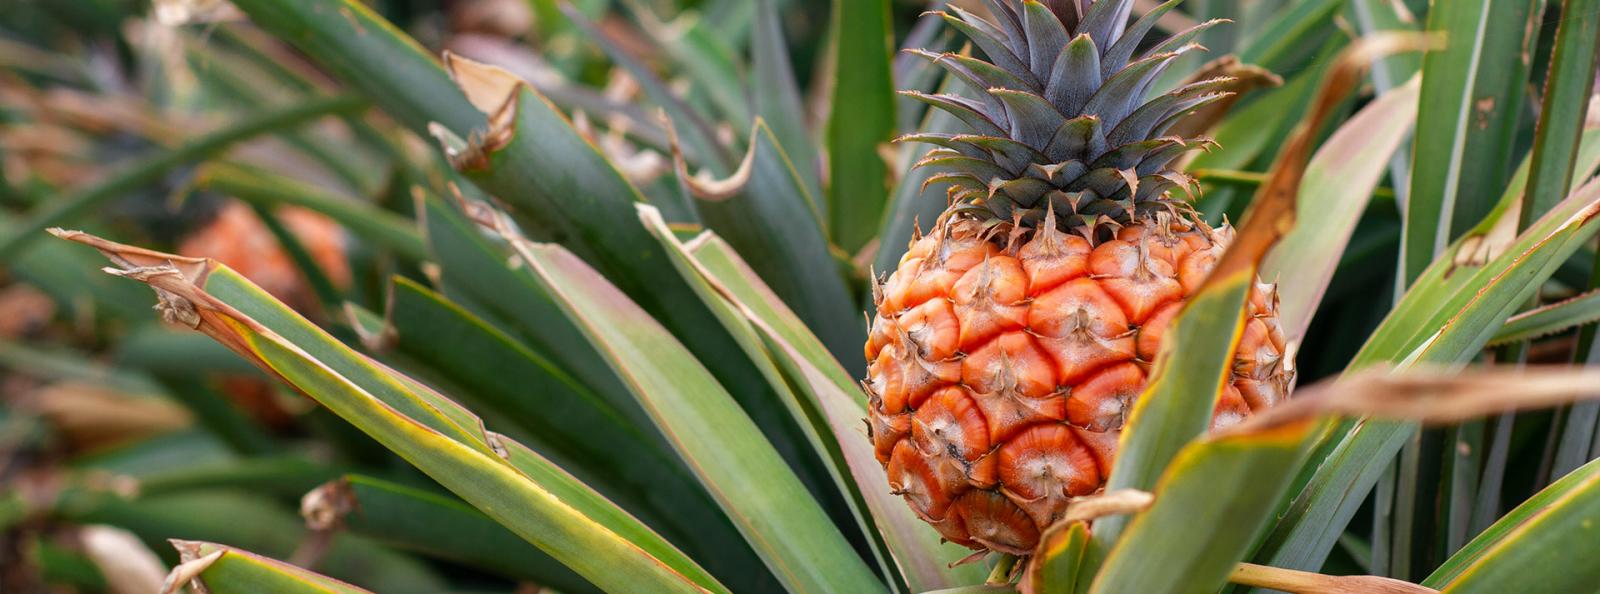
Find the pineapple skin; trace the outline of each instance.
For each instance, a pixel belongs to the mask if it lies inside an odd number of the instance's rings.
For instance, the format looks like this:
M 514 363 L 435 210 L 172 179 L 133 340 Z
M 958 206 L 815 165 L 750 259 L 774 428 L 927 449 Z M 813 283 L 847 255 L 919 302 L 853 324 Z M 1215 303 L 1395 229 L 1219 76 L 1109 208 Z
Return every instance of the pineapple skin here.
M 892 490 L 947 540 L 975 549 L 1030 555 L 1043 531 L 1063 515 L 1071 499 L 1102 491 L 1116 454 L 1118 439 L 1132 404 L 1144 388 L 1166 330 L 1186 300 L 1197 290 L 1231 240 L 1230 228 L 1214 229 L 1183 216 L 1142 218 L 1117 229 L 1079 235 L 1059 231 L 1053 223 L 1030 230 L 983 224 L 968 215 L 945 216 L 929 235 L 914 240 L 896 270 L 875 290 L 876 311 L 865 352 L 868 361 L 869 433 Z M 1232 376 L 1215 405 L 1212 428 L 1226 427 L 1284 398 L 1292 379 L 1273 286 L 1257 282 L 1248 301 L 1248 316 L 1232 362 Z

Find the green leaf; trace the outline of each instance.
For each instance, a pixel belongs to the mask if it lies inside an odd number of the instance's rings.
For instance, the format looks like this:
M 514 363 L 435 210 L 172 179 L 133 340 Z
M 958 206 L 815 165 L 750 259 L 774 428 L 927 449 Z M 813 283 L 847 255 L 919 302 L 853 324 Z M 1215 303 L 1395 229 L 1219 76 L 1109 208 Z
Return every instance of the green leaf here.
M 819 178 L 818 149 L 805 124 L 804 103 L 792 67 L 775 0 L 755 0 L 754 34 L 750 40 L 752 98 L 756 114 L 768 124 L 772 133 L 791 160 L 809 195 L 815 199 L 819 225 L 825 225 L 827 205 Z
M 195 575 L 208 591 L 219 594 L 270 592 L 290 594 L 370 594 L 369 591 L 300 568 L 290 564 L 231 547 L 206 542 L 175 540 L 171 543 L 179 550 L 185 565 L 177 569 L 180 573 L 194 564 Z
M 241 107 L 247 112 L 268 109 L 300 94 L 285 91 L 287 87 L 304 94 L 314 94 L 316 90 L 274 80 L 273 73 L 263 73 L 233 52 L 220 49 L 219 44 L 209 44 L 210 38 L 197 35 L 182 35 L 183 45 L 190 69 L 208 92 L 216 94 Z M 364 193 L 382 181 L 376 178 L 384 167 L 377 167 L 346 143 L 332 137 L 323 130 L 303 130 L 290 128 L 279 131 L 276 136 L 301 153 L 318 163 L 348 191 Z M 353 127 L 361 125 L 359 118 L 347 117 L 345 122 Z
M 1569 219 L 1586 214 L 1589 203 L 1597 197 L 1594 187 L 1570 187 L 1567 198 L 1512 241 L 1512 230 L 1518 225 L 1514 206 L 1522 200 L 1527 168 L 1523 167 L 1512 178 L 1494 211 L 1447 250 L 1427 269 L 1363 347 L 1352 367 L 1382 360 L 1399 360 L 1422 346 L 1452 317 L 1491 283 L 1496 290 L 1485 296 L 1496 296 L 1496 304 L 1511 290 L 1535 290 L 1537 283 L 1524 287 L 1501 277 L 1506 271 L 1540 269 L 1539 279 L 1548 279 L 1550 272 L 1542 271 L 1549 250 L 1559 254 L 1556 266 L 1579 247 L 1558 240 L 1553 234 L 1564 234 L 1562 238 L 1585 234 L 1580 230 L 1585 219 Z M 1585 132 L 1579 157 L 1579 171 L 1591 171 L 1600 166 L 1600 127 Z M 1511 313 L 1507 311 L 1505 316 L 1486 327 L 1471 328 L 1486 340 Z M 1514 256 L 1523 255 L 1523 250 L 1537 251 L 1539 264 L 1515 261 Z M 1477 351 L 1477 347 L 1453 351 L 1462 354 Z
M 1304 115 L 1309 106 L 1316 84 L 1332 61 L 1331 47 L 1324 50 L 1325 58 L 1314 67 L 1291 78 L 1281 87 L 1260 91 L 1256 99 L 1236 110 L 1210 132 L 1219 146 L 1216 150 L 1194 153 L 1195 157 L 1185 169 L 1192 171 L 1206 169 L 1240 170 L 1267 167 L 1259 162 L 1269 162 L 1288 133 Z M 1239 189 L 1214 185 L 1195 204 L 1212 224 L 1220 223 L 1224 217 L 1242 213 L 1250 197 Z
M 1080 521 L 1070 523 L 1060 522 L 1047 529 L 1042 536 L 1034 557 L 1030 561 L 1022 579 L 1031 592 L 1056 592 L 1069 593 L 1080 589 L 1079 577 L 1090 578 L 1094 576 L 1080 576 L 1079 569 L 1086 549 L 1089 545 L 1088 523 Z
M 1270 20 L 1250 29 L 1258 34 L 1238 53 L 1241 62 L 1260 66 L 1275 72 L 1287 72 L 1292 64 L 1290 60 L 1311 46 L 1310 39 L 1314 39 L 1317 34 L 1330 28 L 1328 21 L 1347 0 L 1310 0 L 1290 4 L 1276 13 Z
M 506 87 L 476 88 L 473 93 L 507 99 L 491 137 L 506 135 L 504 146 L 487 147 L 481 163 L 475 158 L 463 163 L 464 174 L 496 197 L 511 204 L 524 228 L 544 231 L 602 272 L 609 280 L 669 329 L 708 367 L 749 412 L 768 437 L 779 443 L 782 452 L 798 451 L 802 439 L 791 420 L 774 404 L 779 398 L 733 338 L 718 324 L 714 314 L 673 267 L 664 248 L 643 228 L 632 207 L 643 199 L 604 156 L 572 127 L 569 121 L 533 89 L 519 82 Z M 508 76 L 504 72 L 452 58 L 451 65 L 469 86 L 485 76 Z M 822 478 L 807 473 L 808 481 L 821 482 Z M 790 457 L 792 463 L 804 467 L 806 462 Z
M 72 223 L 124 193 L 155 181 L 173 169 L 188 163 L 209 157 L 239 142 L 301 124 L 329 115 L 352 113 L 364 107 L 365 103 L 349 96 L 314 100 L 261 114 L 204 135 L 118 170 L 105 179 L 51 200 L 48 206 L 38 208 L 25 219 L 9 226 L 0 237 L 0 259 L 9 260 L 30 242 L 43 237 L 42 233 L 49 227 Z
M 259 494 L 269 494 L 287 499 L 297 498 L 318 485 L 339 476 L 340 471 L 337 467 L 321 464 L 296 454 L 277 454 L 268 456 L 231 459 L 215 462 L 198 460 L 193 463 L 175 467 L 163 466 L 137 476 L 140 496 L 147 497 L 200 490 L 227 488 L 239 489 Z
M 394 277 L 388 315 L 395 349 L 476 394 L 478 402 L 510 419 L 551 449 L 559 458 L 599 472 L 618 463 L 617 457 L 648 456 L 656 447 L 612 407 L 554 363 L 437 294 L 408 279 Z M 597 451 L 590 438 L 616 452 L 616 456 Z
M 1595 533 L 1600 527 L 1600 461 L 1592 461 L 1531 497 L 1475 538 L 1421 583 L 1448 593 L 1488 593 L 1512 591 L 1542 593 L 1578 592 L 1592 589 L 1600 580 L 1600 565 L 1592 562 L 1597 549 Z
M 426 133 L 432 121 L 456 137 L 494 138 L 499 145 L 473 160 L 469 175 L 482 189 L 516 208 L 524 228 L 544 239 L 559 240 L 603 270 L 611 280 L 665 324 L 709 366 L 718 379 L 747 402 L 765 431 L 774 436 L 792 435 L 781 416 L 766 414 L 773 397 L 759 373 L 717 325 L 713 316 L 664 260 L 662 250 L 643 230 L 630 207 L 643 198 L 573 125 L 538 93 L 521 84 L 484 89 L 481 66 L 466 76 L 473 102 L 415 42 L 355 0 L 250 0 L 237 4 L 259 26 L 292 43 L 349 84 L 361 90 L 416 133 Z M 507 108 L 493 130 L 480 130 L 487 121 L 476 102 L 486 109 Z
M 415 133 L 426 136 L 429 122 L 438 122 L 463 137 L 484 125 L 485 117 L 466 98 L 440 67 L 438 61 L 420 45 L 361 2 L 350 0 L 242 0 L 233 4 L 250 17 L 254 24 L 299 48 L 340 79 L 364 93 L 386 112 Z
M 686 244 L 672 242 L 684 254 L 692 273 L 699 275 L 751 325 L 787 380 L 805 400 L 805 411 L 825 441 L 820 446 L 834 462 L 834 469 L 846 469 L 850 475 L 837 477 L 841 490 L 847 492 L 858 515 L 863 508 L 871 514 L 860 518 L 864 530 L 875 530 L 890 554 L 880 562 L 893 562 L 910 589 L 914 591 L 971 583 L 983 579 L 982 568 L 975 565 L 950 566 L 970 552 L 956 545 L 943 543 L 898 497 L 888 492 L 886 475 L 872 452 L 870 442 L 859 435 L 859 421 L 867 413 L 855 382 L 804 324 L 768 289 L 730 246 L 715 235 L 706 233 Z
M 1452 299 L 1481 288 L 1479 276 L 1493 266 L 1497 257 L 1504 257 L 1511 247 L 1517 224 L 1513 208 L 1522 200 L 1532 161 L 1526 158 L 1506 187 L 1495 209 L 1485 219 L 1448 249 L 1414 283 L 1377 331 L 1373 332 L 1362 350 L 1375 353 L 1368 361 L 1387 360 L 1398 361 L 1438 327 L 1438 319 Z M 1600 127 L 1585 130 L 1580 150 L 1577 171 L 1587 174 L 1600 166 Z M 1525 231 L 1518 241 L 1531 242 L 1530 235 Z
M 843 470 L 847 463 L 838 450 L 835 434 L 824 420 L 819 419 L 815 400 L 806 401 L 802 398 L 812 396 L 789 379 L 774 360 L 758 331 L 735 306 L 724 298 L 725 291 L 711 279 L 702 275 L 691 253 L 685 248 L 657 210 L 640 206 L 640 217 L 674 257 L 673 263 L 717 313 L 719 319 L 766 376 L 791 417 L 795 419 L 832 483 L 815 496 L 820 497 L 837 497 L 850 514 L 849 520 L 855 523 L 861 534 L 866 535 L 879 567 L 891 582 L 897 581 L 888 571 L 889 557 L 882 542 L 875 538 L 871 518 L 864 509 L 857 484 Z M 719 245 L 726 247 L 712 232 L 705 232 L 700 236 L 706 240 L 716 239 Z M 705 240 L 696 240 L 701 245 Z
M 427 199 L 423 206 L 425 232 L 435 260 L 439 264 L 445 291 L 458 303 L 467 303 L 480 317 L 496 322 L 495 327 L 514 329 L 516 337 L 535 354 L 548 359 L 630 419 L 631 424 L 641 427 L 649 426 L 648 418 L 626 391 L 618 378 L 579 329 L 567 321 L 554 301 L 524 268 L 511 265 L 509 252 L 501 245 L 492 244 L 478 228 L 454 209 L 437 199 Z
M 1387 0 L 1349 0 L 1348 10 L 1362 34 L 1369 35 L 1384 31 L 1403 32 L 1416 32 L 1420 28 L 1415 18 L 1403 4 L 1396 4 Z M 1421 70 L 1421 55 L 1406 53 L 1386 57 L 1374 64 L 1371 76 L 1379 91 L 1384 92 L 1403 85 Z
M 1380 96 L 1339 128 L 1320 148 L 1307 167 L 1298 198 L 1299 211 L 1317 215 L 1299 220 L 1295 228 L 1269 254 L 1262 266 L 1261 276 L 1265 281 L 1277 283 L 1280 319 L 1288 341 L 1298 341 L 1309 324 L 1375 188 L 1387 168 L 1390 156 L 1405 139 L 1417 112 L 1417 86 L 1414 82 Z
M 830 187 L 828 212 L 834 241 L 851 254 L 869 242 L 881 223 L 888 190 L 886 164 L 880 153 L 880 146 L 891 140 L 895 125 L 894 83 L 891 70 L 892 36 L 890 25 L 888 0 L 834 0 L 833 5 L 834 20 L 832 105 L 827 128 Z
M 656 423 L 783 584 L 794 590 L 872 592 L 883 588 L 835 526 L 740 408 L 699 362 L 650 317 L 575 256 L 553 245 L 517 245 L 526 263 L 571 317 L 599 347 Z
M 698 207 L 708 225 L 737 249 L 772 289 L 788 303 L 841 361 L 851 361 L 853 371 L 865 373 L 865 367 L 855 355 L 867 337 L 855 301 L 835 267 L 824 230 L 816 222 L 820 217 L 814 200 L 769 128 L 759 120 L 751 135 L 747 182 L 736 196 L 699 201 Z
M 1532 154 L 1532 167 L 1521 211 L 1521 220 L 1525 226 L 1547 211 L 1563 198 L 1573 179 L 1575 163 L 1595 81 L 1600 37 L 1600 3 L 1593 0 L 1569 0 L 1563 3 L 1541 105 Z
M 1418 116 L 1402 248 L 1403 279 L 1409 286 L 1454 239 L 1493 210 L 1496 189 L 1505 187 L 1528 69 L 1523 54 L 1524 34 L 1537 35 L 1536 15 L 1530 15 L 1530 0 L 1460 0 L 1436 4 L 1428 13 L 1427 31 L 1446 35 L 1447 47 L 1424 54 L 1420 103 L 1427 106 Z
M 725 589 L 669 543 L 610 502 L 516 442 L 486 431 L 474 415 L 438 394 L 348 349 L 228 268 L 214 262 L 158 253 L 64 232 L 65 236 L 97 247 L 131 276 L 161 289 L 162 309 L 172 318 L 201 330 L 321 403 L 490 516 L 602 588 L 624 590 L 692 591 Z
M 174 375 L 192 374 L 198 370 L 225 373 L 257 373 L 257 368 L 244 359 L 202 335 L 151 324 L 136 328 L 118 338 L 114 359 L 118 366 L 128 369 L 141 370 L 157 375 L 167 374 Z M 139 298 L 141 306 L 145 297 L 138 286 L 122 282 L 118 279 L 108 277 L 126 287 L 140 290 Z M 148 307 L 141 307 L 143 314 L 148 315 Z
M 1341 53 L 1316 91 L 1312 111 L 1288 139 L 1259 190 L 1242 227 L 1200 286 L 1182 307 L 1161 343 L 1149 380 L 1132 409 L 1118 442 L 1118 452 L 1105 488 L 1110 491 L 1125 489 L 1150 490 L 1180 450 L 1214 423 L 1212 413 L 1219 395 L 1233 375 L 1231 360 L 1246 321 L 1247 302 L 1258 281 L 1257 271 L 1268 251 L 1288 234 L 1297 216 L 1298 199 L 1317 135 L 1343 100 L 1359 83 L 1358 75 L 1372 58 L 1406 49 L 1406 42 L 1374 40 L 1358 44 Z M 1090 562 L 1096 564 L 1100 552 L 1111 548 L 1126 525 L 1123 516 L 1111 516 L 1095 523 Z
M 275 372 L 307 393 L 322 395 L 325 404 L 479 508 L 603 588 L 642 588 L 683 591 L 720 587 L 693 562 L 617 508 L 605 509 L 613 521 L 629 522 L 625 533 L 614 531 L 595 518 L 574 508 L 558 490 L 523 473 L 523 464 L 512 463 L 429 430 L 424 425 L 358 400 L 364 393 L 355 386 L 271 335 L 245 335 L 246 344 Z M 611 504 L 573 480 L 564 487 L 581 489 L 593 505 Z M 511 449 L 513 444 L 497 443 L 497 447 Z M 551 465 L 547 472 L 560 472 Z
M 343 300 L 340 293 L 327 273 L 301 241 L 299 237 L 285 225 L 271 208 L 258 204 L 249 204 L 249 208 L 266 229 L 289 260 L 301 279 L 311 288 L 317 299 L 317 314 L 325 316 L 331 311 L 335 311 Z
M 701 18 L 698 14 L 686 11 L 670 23 L 661 23 L 653 18 L 641 18 L 643 32 L 656 40 L 672 60 L 706 96 L 719 112 L 716 121 L 729 123 L 741 132 L 749 131 L 754 123 L 743 81 L 743 73 L 732 48 L 716 35 L 716 24 Z
M 1515 221 L 1504 217 L 1522 187 L 1514 180 L 1506 198 L 1492 215 L 1427 268 L 1350 364 L 1349 371 L 1385 362 L 1403 368 L 1418 363 L 1457 365 L 1473 357 L 1500 327 L 1596 229 L 1594 218 L 1600 211 L 1600 184 L 1591 183 L 1575 191 L 1513 242 L 1506 244 L 1505 223 Z M 1296 483 L 1305 486 L 1288 508 L 1256 558 L 1267 565 L 1312 571 L 1319 566 L 1389 460 L 1415 430 L 1414 424 L 1387 422 L 1344 422 L 1323 441 L 1313 459 L 1321 461 Z
M 456 499 L 367 476 L 349 475 L 324 486 L 318 492 L 342 505 L 353 505 L 339 518 L 343 528 L 395 548 L 415 552 L 574 593 L 595 591 L 594 586 L 485 515 Z
M 1593 290 L 1559 302 L 1549 304 L 1514 316 L 1505 323 L 1488 342 L 1488 347 L 1538 339 L 1579 326 L 1592 324 L 1600 320 L 1600 290 Z
M 426 233 L 440 265 L 443 287 L 455 303 L 471 309 L 477 316 L 499 328 L 533 352 L 553 362 L 623 415 L 632 427 L 654 427 L 654 423 L 582 331 L 572 323 L 526 267 L 518 264 L 505 245 L 494 245 L 478 227 L 438 199 L 428 199 L 423 204 Z M 692 538 L 679 539 L 716 575 L 740 590 L 770 587 L 772 579 L 728 519 L 718 511 L 715 523 L 706 521 L 694 510 L 693 500 L 714 506 L 697 483 L 693 499 L 683 497 L 682 490 L 665 482 L 657 488 L 653 506 L 636 510 L 655 518 L 654 509 L 681 507 L 676 515 L 657 520 L 674 535 L 683 532 L 677 526 L 688 524 Z M 659 432 L 651 430 L 647 436 L 659 452 L 671 449 Z M 516 378 L 502 375 L 517 390 Z M 768 414 L 781 415 L 781 410 L 767 410 Z M 639 463 L 654 459 L 640 455 Z M 684 469 L 675 458 L 670 463 Z
M 1273 517 L 1274 505 L 1288 488 L 1315 431 L 1323 425 L 1315 420 L 1245 433 L 1234 432 L 1205 439 L 1183 448 L 1154 487 L 1155 503 L 1134 518 L 1095 576 L 1090 592 L 1095 594 L 1129 592 L 1212 593 L 1221 588 L 1256 538 Z
M 1105 487 L 1109 491 L 1124 489 L 1152 490 L 1184 446 L 1207 430 L 1219 394 L 1230 377 L 1232 356 L 1244 326 L 1246 301 L 1256 279 L 1254 266 L 1227 272 L 1215 270 L 1205 287 L 1186 302 L 1168 330 L 1146 386 L 1132 406 L 1118 444 L 1117 454 Z M 1117 542 L 1128 522 L 1126 517 L 1112 516 L 1096 521 L 1092 537 L 1100 548 L 1109 548 Z
M 643 432 L 612 405 L 542 355 L 455 304 L 405 278 L 395 278 L 389 308 L 396 349 L 417 365 L 429 368 L 474 395 L 474 402 L 512 422 L 536 449 L 564 465 L 609 498 L 632 511 L 690 552 L 706 558 L 708 570 L 757 580 L 765 577 L 758 567 L 754 572 L 738 565 L 758 562 L 752 554 L 740 554 L 744 541 L 715 504 L 654 433 Z
M 665 112 L 684 141 L 690 160 L 718 174 L 725 174 L 732 170 L 734 158 L 717 139 L 712 125 L 693 108 L 677 96 L 651 68 L 610 40 L 600 27 L 570 5 L 563 5 L 563 11 L 569 20 L 585 33 L 585 37 L 600 46 L 613 61 L 628 72 L 640 86 L 649 101 Z
M 308 536 L 302 520 L 295 513 L 269 498 L 235 488 L 194 490 L 144 496 L 132 500 L 94 488 L 70 487 L 60 494 L 51 511 L 59 518 L 79 524 L 106 524 L 130 530 L 154 551 L 173 538 L 229 542 L 274 556 L 289 556 Z M 317 568 L 323 573 L 386 593 L 409 594 L 433 594 L 447 587 L 445 581 L 419 561 L 352 535 L 335 535 Z

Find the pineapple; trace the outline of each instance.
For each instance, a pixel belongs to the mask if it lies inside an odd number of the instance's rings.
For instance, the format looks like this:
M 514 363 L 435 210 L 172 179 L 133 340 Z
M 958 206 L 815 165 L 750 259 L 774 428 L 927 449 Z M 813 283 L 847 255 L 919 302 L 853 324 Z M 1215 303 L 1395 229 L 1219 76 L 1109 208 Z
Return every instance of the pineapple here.
M 1209 141 L 1163 135 L 1183 114 L 1224 96 L 1221 78 L 1190 83 L 1152 99 L 1145 98 L 1155 78 L 1180 55 L 1197 47 L 1189 42 L 1206 24 L 1174 36 L 1132 60 L 1135 49 L 1169 3 L 1124 29 L 1132 0 L 983 1 L 989 19 L 952 6 L 943 18 L 967 35 L 988 61 L 957 54 L 920 53 L 970 84 L 974 96 L 908 94 L 959 117 L 974 130 L 966 135 L 918 134 L 903 139 L 938 145 L 918 165 L 937 169 L 930 182 L 948 182 L 951 205 L 928 235 L 915 238 L 894 272 L 874 288 L 876 311 L 866 348 L 870 435 L 893 490 L 948 540 L 974 549 L 1026 555 L 1074 498 L 1102 490 L 1132 403 L 1145 385 L 1165 330 L 1229 244 L 1231 229 L 1208 227 L 1174 191 L 1191 192 L 1193 179 L 1168 167 L 1178 156 Z M 1257 282 L 1249 301 L 1249 316 L 1233 361 L 1233 374 L 1215 406 L 1213 427 L 1227 426 L 1283 398 L 1292 378 L 1272 285 Z

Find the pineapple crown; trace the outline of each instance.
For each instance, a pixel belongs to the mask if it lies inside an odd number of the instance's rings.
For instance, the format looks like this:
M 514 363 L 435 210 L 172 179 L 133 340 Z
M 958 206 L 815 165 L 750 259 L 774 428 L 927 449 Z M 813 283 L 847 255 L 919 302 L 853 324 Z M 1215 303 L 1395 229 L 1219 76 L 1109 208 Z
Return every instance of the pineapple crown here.
M 1194 180 L 1168 166 L 1184 152 L 1207 146 L 1210 139 L 1165 135 L 1185 114 L 1230 94 L 1222 89 L 1234 79 L 1224 76 L 1184 84 L 1149 101 L 1145 99 L 1156 79 L 1180 56 L 1199 47 L 1193 37 L 1221 21 L 1205 22 L 1175 34 L 1135 58 L 1136 49 L 1161 16 L 1183 0 L 1168 0 L 1128 26 L 1133 0 L 980 0 L 993 18 L 992 22 L 954 5 L 936 13 L 969 38 L 988 60 L 963 54 L 910 50 L 965 82 L 970 92 L 929 94 L 912 91 L 901 92 L 954 115 L 973 130 L 968 134 L 911 134 L 899 139 L 938 145 L 916 165 L 937 170 L 926 183 L 950 183 L 951 212 L 974 215 L 981 220 L 1035 227 L 1053 219 L 1063 229 L 1093 230 L 1105 222 L 1128 223 L 1161 211 L 1187 210 L 1187 203 L 1170 198 L 1171 189 L 1193 192 Z

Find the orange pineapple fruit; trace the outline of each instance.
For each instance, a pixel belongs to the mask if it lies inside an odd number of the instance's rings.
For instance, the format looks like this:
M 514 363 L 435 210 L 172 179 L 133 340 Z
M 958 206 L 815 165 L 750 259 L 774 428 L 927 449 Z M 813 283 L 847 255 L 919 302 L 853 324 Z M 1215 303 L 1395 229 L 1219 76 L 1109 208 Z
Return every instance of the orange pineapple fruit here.
M 902 139 L 939 145 L 918 165 L 936 169 L 929 182 L 948 182 L 951 205 L 928 235 L 915 238 L 894 272 L 874 288 L 876 310 L 867 344 L 870 435 L 891 487 L 947 540 L 972 548 L 1021 555 L 1031 554 L 1043 530 L 1061 517 L 1071 499 L 1102 491 L 1133 402 L 1143 390 L 1165 331 L 1190 295 L 1196 291 L 1232 238 L 1231 228 L 1210 228 L 1173 192 L 1191 192 L 1193 179 L 1168 167 L 1178 156 L 1209 141 L 1164 135 L 1181 116 L 1221 96 L 1225 78 L 1202 80 L 1147 100 L 1150 85 L 1208 23 L 1166 39 L 1135 60 L 1133 51 L 1171 1 L 1126 27 L 1132 0 L 983 0 L 987 19 L 953 6 L 943 16 L 988 58 L 918 52 L 969 84 L 970 94 L 910 95 L 957 116 L 974 130 L 968 134 L 915 134 Z M 1232 377 L 1215 404 L 1213 427 L 1224 427 L 1282 399 L 1292 378 L 1273 286 L 1258 282 L 1249 300 L 1248 318 L 1233 360 Z

